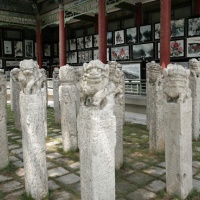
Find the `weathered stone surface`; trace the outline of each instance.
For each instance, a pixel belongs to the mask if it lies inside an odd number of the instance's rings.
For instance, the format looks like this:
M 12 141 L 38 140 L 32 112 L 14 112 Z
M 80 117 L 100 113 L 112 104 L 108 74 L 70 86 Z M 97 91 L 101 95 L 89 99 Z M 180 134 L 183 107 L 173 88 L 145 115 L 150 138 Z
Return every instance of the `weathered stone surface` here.
M 149 182 L 153 179 L 152 177 L 146 174 L 142 173 L 136 173 L 138 174 L 134 174 L 127 177 L 127 181 L 128 180 L 136 184 L 137 185 L 143 185 Z
M 12 180 L 14 181 L 10 181 L 5 183 L 0 184 L 1 191 L 6 192 L 10 192 L 14 190 L 19 189 L 23 187 L 19 182 Z
M 12 80 L 12 101 L 14 114 L 15 122 L 15 127 L 17 130 L 21 130 L 20 112 L 19 101 L 20 87 L 19 83 L 18 76 L 20 70 L 19 68 L 15 68 L 13 69 L 12 69 L 10 73 Z
M 56 123 L 60 124 L 61 122 L 61 114 L 60 109 L 59 94 L 59 88 L 60 84 L 59 75 L 59 68 L 55 67 L 57 68 L 54 68 L 53 75 L 53 96 L 54 106 L 55 122 Z
M 75 77 L 73 69 L 68 65 L 64 66 L 62 66 L 59 72 L 59 76 L 60 78 L 61 84 L 59 87 L 59 97 L 61 112 L 61 122 L 62 136 L 63 148 L 65 152 L 74 149 L 74 150 L 78 148 L 77 129 L 77 119 L 78 101 L 77 96 L 78 98 L 78 94 L 77 88 L 75 82 Z
M 188 80 L 189 73 L 181 66 L 174 65 L 170 64 L 164 71 L 165 80 L 164 81 L 164 91 L 166 95 L 164 106 L 164 117 L 165 147 L 166 173 L 166 180 L 167 192 L 170 194 L 175 194 L 185 199 L 189 193 L 192 189 L 192 125 L 192 100 L 190 96 L 190 92 Z
M 55 168 L 48 170 L 48 173 L 49 177 L 54 177 L 61 176 L 70 172 L 61 167 L 56 167 L 58 168 Z
M 6 80 L 4 74 L 4 72 L 1 68 L 0 70 L 0 120 L 0 148 L 1 146 L 0 155 L 0 169 L 2 169 L 6 167 L 8 165 L 9 161 L 8 145 L 7 128 L 7 111 L 6 106 L 7 102 L 6 97 Z
M 143 189 L 140 189 L 136 190 L 137 191 L 131 193 L 127 195 L 128 198 L 132 200 L 145 200 L 154 199 L 156 196 L 156 194 L 147 190 Z
M 200 132 L 200 92 L 199 94 L 200 88 L 200 75 L 199 77 L 200 69 L 200 62 L 196 59 L 190 59 L 189 64 L 190 72 L 189 82 L 189 86 L 191 90 L 192 102 L 192 127 L 193 139 L 197 140 L 199 138 Z
M 78 137 L 80 152 L 81 188 L 81 200 L 92 200 L 96 199 L 113 200 L 115 199 L 115 153 L 116 137 L 115 133 L 116 129 L 116 119 L 113 114 L 114 98 L 116 86 L 112 81 L 109 81 L 109 66 L 103 64 L 99 59 L 91 62 L 88 64 L 84 63 L 84 72 L 81 80 L 80 81 L 80 87 L 81 105 L 78 117 Z
M 166 185 L 163 181 L 157 180 L 154 181 L 147 186 L 146 188 L 151 191 L 153 192 L 157 192 L 165 189 Z
M 147 63 L 147 114 L 148 122 L 147 126 L 149 130 L 149 148 L 151 152 L 163 152 L 164 150 L 164 142 L 163 121 L 163 93 L 162 76 L 161 71 L 162 73 L 162 67 L 158 64 L 157 64 L 153 61 L 149 63 Z
M 76 183 L 76 182 L 80 181 L 80 179 L 77 175 L 73 174 L 67 174 L 69 175 L 62 176 L 58 178 L 57 177 L 57 181 L 58 181 L 62 183 L 67 185 L 70 184 Z
M 25 60 L 20 62 L 20 66 L 19 79 L 21 87 L 20 98 L 20 109 L 22 125 L 23 141 L 23 156 L 24 160 L 25 180 L 25 186 L 26 192 L 36 199 L 41 199 L 47 196 L 48 192 L 48 178 L 46 162 L 45 136 L 44 115 L 44 107 L 46 107 L 46 103 L 44 100 L 44 95 L 42 89 L 42 85 L 44 81 L 43 75 L 40 71 L 36 61 L 30 60 Z

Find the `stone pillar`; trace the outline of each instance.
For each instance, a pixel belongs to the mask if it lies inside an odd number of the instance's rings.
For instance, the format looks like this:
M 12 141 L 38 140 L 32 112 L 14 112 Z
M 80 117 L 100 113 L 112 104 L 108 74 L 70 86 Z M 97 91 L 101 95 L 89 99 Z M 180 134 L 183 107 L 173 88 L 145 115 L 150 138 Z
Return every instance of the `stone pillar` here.
M 111 81 L 115 84 L 116 88 L 114 112 L 114 114 L 116 118 L 116 138 L 115 157 L 115 168 L 118 170 L 122 166 L 123 162 L 123 127 L 124 123 L 125 107 L 124 80 L 124 75 L 121 69 L 122 69 L 122 66 L 118 63 L 115 61 L 111 61 L 107 64 L 109 64 L 109 73 L 110 71 L 109 77 L 110 81 Z
M 78 99 L 77 90 L 74 71 L 72 67 L 68 65 L 65 65 L 60 68 L 59 72 L 59 76 L 61 84 L 59 87 L 59 96 L 61 115 L 61 128 L 62 134 L 63 148 L 65 152 L 66 152 L 73 149 L 77 149 L 78 145 L 77 130 L 77 105 Z
M 162 76 L 161 71 L 162 73 L 162 67 L 158 64 L 157 64 L 153 61 L 149 63 L 147 63 L 147 96 L 147 107 L 149 138 L 149 146 L 150 152 L 164 152 L 164 147 L 165 149 L 164 142 L 163 119 L 163 93 L 162 80 Z
M 189 86 L 191 90 L 192 102 L 192 127 L 193 139 L 197 140 L 199 138 L 200 132 L 200 92 L 199 94 L 200 88 L 200 62 L 196 59 L 190 59 L 189 62 L 190 73 L 189 82 Z
M 54 108 L 55 122 L 56 124 L 60 124 L 61 122 L 60 104 L 59 99 L 59 88 L 60 84 L 59 75 L 59 68 L 54 68 L 53 75 L 53 92 Z
M 115 91 L 116 89 L 115 84 L 109 80 L 109 66 L 103 64 L 100 60 L 90 61 L 89 64 L 84 63 L 84 73 L 80 82 L 80 86 L 81 104 L 77 122 L 78 122 L 78 138 L 80 151 L 81 189 L 81 200 L 94 200 L 98 199 L 109 200 L 115 200 L 115 161 L 116 129 L 116 120 L 113 111 Z
M 13 98 L 13 107 L 15 122 L 15 128 L 20 131 L 21 131 L 21 127 L 20 112 L 19 101 L 20 89 L 18 77 L 19 71 L 20 71 L 19 68 L 16 68 L 12 69 L 10 73 L 12 81 L 13 95 L 12 100 Z
M 10 75 L 10 101 L 11 111 L 13 111 L 13 85 L 12 78 Z
M 170 47 L 171 29 L 171 0 L 160 0 L 160 8 L 161 6 L 160 14 L 161 12 L 160 19 L 160 56 L 160 65 L 163 67 L 161 68 L 166 68 L 167 66 L 170 62 Z
M 42 53 L 43 55 L 42 48 L 42 37 L 40 23 L 40 18 L 41 17 L 37 16 L 36 23 L 36 33 L 37 49 L 37 59 L 39 67 L 42 68 Z
M 106 11 L 106 1 L 104 0 L 100 0 L 102 1 L 98 1 L 99 12 L 98 15 L 98 25 L 99 41 L 99 58 L 103 63 L 107 63 L 107 28 Z
M 0 153 L 0 169 L 2 169 L 8 166 L 9 162 L 8 142 L 7 131 L 7 101 L 6 94 L 7 96 L 6 89 L 6 79 L 4 75 L 4 70 L 2 69 L 0 69 L 0 119 L 1 117 L 0 124 L 0 144 L 1 148 Z
M 25 189 L 27 194 L 38 200 L 47 197 L 48 193 L 48 178 L 46 160 L 45 138 L 44 115 L 44 107 L 46 107 L 46 103 L 44 101 L 44 95 L 42 89 L 43 77 L 36 62 L 32 60 L 22 60 L 20 64 L 19 80 L 21 89 L 20 96 L 20 107 L 22 126 L 22 137 L 23 155 L 25 175 Z
M 166 182 L 167 192 L 171 195 L 178 195 L 181 199 L 185 199 L 192 189 L 192 140 L 192 105 L 191 92 L 189 88 L 189 72 L 185 70 L 182 66 L 178 65 L 169 64 L 167 68 L 163 72 L 165 78 L 164 83 L 163 90 L 165 94 L 165 99 L 163 112 L 164 116 L 163 121 L 164 121 L 165 143 L 165 150 L 166 172 Z

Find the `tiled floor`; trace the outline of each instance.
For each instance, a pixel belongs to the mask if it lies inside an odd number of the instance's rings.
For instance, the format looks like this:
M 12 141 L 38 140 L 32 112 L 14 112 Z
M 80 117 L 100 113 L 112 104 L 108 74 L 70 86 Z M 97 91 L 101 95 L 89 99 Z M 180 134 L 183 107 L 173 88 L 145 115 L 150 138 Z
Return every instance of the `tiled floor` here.
M 116 200 L 139 200 L 158 199 L 162 200 L 179 199 L 166 194 L 164 154 L 157 154 L 159 155 L 150 154 L 148 150 L 148 134 L 144 125 L 138 125 L 129 123 L 124 126 L 124 163 L 121 169 L 116 172 Z M 62 149 L 61 130 L 59 125 L 54 125 L 53 112 L 53 108 L 48 108 L 48 138 L 46 139 L 47 161 L 49 180 L 49 188 L 50 192 L 49 199 L 54 200 L 75 200 L 80 199 L 80 166 L 78 152 L 63 153 Z M 15 130 L 13 119 L 9 113 L 8 132 L 10 158 L 11 166 L 0 172 L 0 200 L 14 200 L 27 199 L 23 196 L 25 191 L 24 182 L 23 156 L 21 140 L 21 133 Z M 193 155 L 193 160 L 194 188 L 200 192 L 200 144 L 198 141 L 193 143 L 194 150 Z M 200 197 L 198 192 L 193 192 L 191 199 L 199 200 Z

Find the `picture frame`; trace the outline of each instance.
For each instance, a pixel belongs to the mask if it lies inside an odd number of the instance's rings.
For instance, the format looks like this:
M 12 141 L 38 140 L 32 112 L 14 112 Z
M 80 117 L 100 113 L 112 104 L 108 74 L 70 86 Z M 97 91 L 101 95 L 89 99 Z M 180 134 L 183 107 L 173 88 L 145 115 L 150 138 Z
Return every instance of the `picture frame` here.
M 99 59 L 99 49 L 94 49 L 93 52 L 93 60 Z M 107 48 L 107 61 L 111 60 L 110 59 L 110 50 L 111 49 Z
M 185 43 L 184 39 L 180 39 L 182 40 L 171 40 L 170 43 L 170 57 L 173 58 L 177 58 L 184 57 L 185 55 Z M 160 59 L 160 42 L 158 42 L 157 47 L 157 58 Z
M 145 26 L 140 26 L 139 29 L 139 42 L 145 42 L 152 41 L 152 26 L 150 25 L 143 25 Z
M 85 51 L 85 62 L 90 62 L 92 59 L 92 50 L 89 50 Z
M 93 39 L 92 35 L 88 36 L 85 36 L 84 40 L 85 38 L 85 42 L 84 45 L 85 43 L 85 48 L 92 48 L 93 46 Z
M 179 19 L 177 20 L 171 20 L 171 38 L 178 37 L 184 37 L 185 35 L 185 19 Z
M 133 43 L 137 43 L 138 41 L 138 36 L 137 29 L 138 31 L 137 27 L 134 27 L 126 29 L 126 43 L 128 44 Z
M 95 35 L 93 35 L 93 47 L 98 47 L 99 41 L 99 35 L 97 34 Z
M 200 57 L 200 37 L 190 37 L 192 38 L 187 38 L 187 57 Z
M 112 46 L 113 44 L 113 32 L 111 31 L 109 32 L 107 32 L 107 46 Z
M 124 79 L 127 80 L 129 79 L 134 80 L 140 80 L 141 78 L 140 79 L 141 75 L 140 77 L 141 73 L 141 64 L 139 63 L 133 63 L 129 64 L 122 64 L 122 70 L 124 73 Z
M 12 55 L 13 54 L 12 45 L 12 41 L 6 40 L 4 40 L 4 55 Z
M 25 57 L 33 57 L 33 40 L 25 40 Z
M 193 18 L 189 18 L 188 21 L 188 28 L 187 26 L 188 30 L 187 28 L 188 32 L 188 36 L 191 37 L 196 36 L 200 36 L 200 17 L 195 17 Z
M 21 41 L 16 40 L 15 42 L 14 40 L 14 56 L 17 57 L 23 57 L 24 53 L 23 52 L 23 42 Z
M 77 52 L 75 51 L 71 51 L 73 52 L 68 52 L 67 55 L 67 63 L 74 64 L 78 62 Z
M 152 42 L 150 43 L 136 44 L 132 45 L 132 58 L 133 60 L 148 59 L 153 59 L 154 57 L 154 43 Z
M 84 48 L 84 37 L 81 37 L 77 38 L 77 50 L 83 50 Z
M 51 55 L 51 45 L 48 43 L 47 43 L 43 45 L 44 55 L 44 57 L 50 57 Z
M 0 59 L 0 69 L 4 68 L 3 67 L 3 61 L 4 60 Z
M 59 50 L 58 47 L 58 43 L 53 43 L 53 55 L 54 57 L 58 57 L 59 56 L 59 52 L 58 54 Z
M 14 60 L 6 60 L 6 66 L 7 68 L 12 67 L 19 67 L 20 61 Z
M 160 23 L 155 23 L 154 26 L 154 40 L 159 40 L 160 38 Z
M 114 44 L 117 45 L 124 44 L 125 42 L 124 30 L 118 30 L 114 32 Z
M 125 45 L 127 46 L 119 46 L 111 47 L 111 60 L 129 60 L 130 58 L 130 49 L 129 45 Z
M 88 50 L 84 51 L 79 51 L 78 54 L 78 63 L 82 63 L 89 62 L 92 60 L 92 50 Z
M 76 39 L 70 39 L 69 42 L 69 50 L 71 51 L 76 50 Z

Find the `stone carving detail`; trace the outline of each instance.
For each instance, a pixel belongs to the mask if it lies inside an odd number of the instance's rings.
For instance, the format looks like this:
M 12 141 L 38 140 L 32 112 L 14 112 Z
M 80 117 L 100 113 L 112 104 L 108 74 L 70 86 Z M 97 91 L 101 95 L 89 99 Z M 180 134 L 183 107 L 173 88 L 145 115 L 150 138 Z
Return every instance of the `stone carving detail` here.
M 163 74 L 165 78 L 164 80 L 163 91 L 166 97 L 165 99 L 169 102 L 176 102 L 178 103 L 185 102 L 186 99 L 191 97 L 191 91 L 189 88 L 189 79 L 188 79 L 190 72 L 189 70 L 185 70 L 181 65 L 174 64 L 170 64 L 163 70 Z
M 115 159 L 116 131 L 116 119 L 113 113 L 113 107 L 115 104 L 115 91 L 119 91 L 113 82 L 109 80 L 109 65 L 103 64 L 100 60 L 95 60 L 84 64 L 84 68 L 83 75 L 79 83 L 81 101 L 81 105 L 78 117 L 78 138 L 80 151 L 81 177 L 81 200 L 91 200 L 95 199 L 114 200 L 115 198 Z
M 124 75 L 123 73 L 121 64 L 120 64 L 115 61 L 111 61 L 107 64 L 109 64 L 109 81 L 114 83 L 116 88 L 115 93 L 115 99 L 114 114 L 116 118 L 116 138 L 115 157 L 115 165 L 116 169 L 120 169 L 123 163 L 123 130 L 125 111 L 125 96 L 124 91 L 125 93 L 124 79 Z
M 53 75 L 53 94 L 54 106 L 55 122 L 55 123 L 60 124 L 61 122 L 60 104 L 59 99 L 59 88 L 60 84 L 59 75 L 59 68 L 54 68 Z
M 15 122 L 15 127 L 17 130 L 21 130 L 20 112 L 19 103 L 20 88 L 19 84 L 18 75 L 20 70 L 19 68 L 16 68 L 12 69 L 10 73 L 11 77 L 12 85 L 12 93 L 13 107 Z
M 147 63 L 147 112 L 148 119 L 149 139 L 149 148 L 151 152 L 163 152 L 165 147 L 164 146 L 164 142 L 163 121 L 163 104 L 164 100 L 163 98 L 163 94 L 162 71 L 162 67 L 158 64 L 153 61 L 149 63 Z
M 6 106 L 7 102 L 6 95 L 6 80 L 4 74 L 4 72 L 1 68 L 0 71 L 0 144 L 1 148 L 0 153 L 0 169 L 6 168 L 9 163 L 9 157 L 8 146 L 7 129 L 7 113 Z
M 189 74 L 182 66 L 169 64 L 165 72 L 164 87 L 164 91 L 167 96 L 166 98 L 172 101 L 164 101 L 163 108 L 163 115 L 165 138 L 165 151 L 166 173 L 166 181 L 167 193 L 175 195 L 173 194 L 179 195 L 181 199 L 185 199 L 192 189 L 192 99 L 190 95 L 190 90 L 188 87 L 188 76 Z
M 20 62 L 20 66 L 19 79 L 21 88 L 20 97 L 20 109 L 22 125 L 22 131 L 23 137 L 22 141 L 23 147 L 23 155 L 25 175 L 25 185 L 26 193 L 30 195 L 35 199 L 41 199 L 45 198 L 48 194 L 48 178 L 46 160 L 45 136 L 44 115 L 44 107 L 46 107 L 46 103 L 44 100 L 44 95 L 42 87 L 44 82 L 45 78 L 41 72 L 36 62 L 32 60 L 25 60 Z
M 189 62 L 190 73 L 189 82 L 189 86 L 191 90 L 192 102 L 192 127 L 193 139 L 197 140 L 199 138 L 200 134 L 200 92 L 199 94 L 200 88 L 200 75 L 199 77 L 200 71 L 200 62 L 196 59 L 190 59 Z
M 78 101 L 77 97 L 78 97 L 77 93 L 77 89 L 75 79 L 75 75 L 72 67 L 68 65 L 61 67 L 59 73 L 60 80 L 61 84 L 59 87 L 59 97 L 61 112 L 61 126 L 62 134 L 63 148 L 65 152 L 66 152 L 73 149 L 77 149 L 78 145 L 77 132 L 77 119 Z

